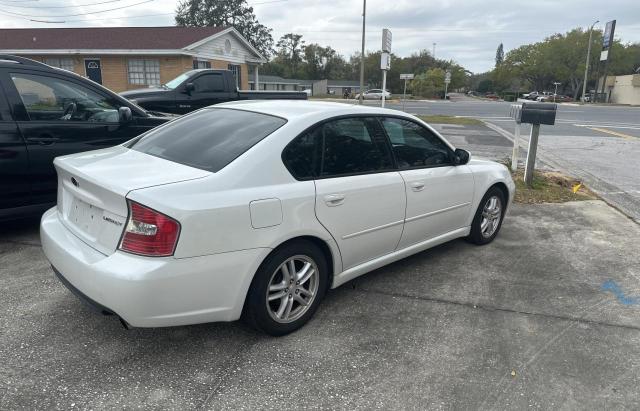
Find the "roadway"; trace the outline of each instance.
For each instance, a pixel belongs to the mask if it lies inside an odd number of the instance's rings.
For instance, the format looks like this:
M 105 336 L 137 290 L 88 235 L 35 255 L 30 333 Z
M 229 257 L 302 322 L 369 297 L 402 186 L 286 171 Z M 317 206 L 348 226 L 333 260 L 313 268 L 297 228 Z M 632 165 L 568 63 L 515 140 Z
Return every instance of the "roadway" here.
M 541 126 L 538 154 L 538 158 L 544 167 L 554 168 L 581 179 L 608 202 L 636 221 L 640 223 L 640 107 L 585 105 L 566 103 L 559 104 L 555 126 Z M 516 123 L 509 117 L 510 103 L 475 99 L 452 93 L 452 101 L 406 100 L 405 111 L 418 115 L 440 115 L 470 117 L 482 120 L 498 134 L 512 140 Z M 520 161 L 524 160 L 530 127 L 523 124 L 521 133 L 522 139 L 520 143 L 522 147 Z M 388 108 L 402 110 L 402 104 L 397 102 L 387 104 Z M 378 105 L 379 102 L 368 101 L 366 105 Z

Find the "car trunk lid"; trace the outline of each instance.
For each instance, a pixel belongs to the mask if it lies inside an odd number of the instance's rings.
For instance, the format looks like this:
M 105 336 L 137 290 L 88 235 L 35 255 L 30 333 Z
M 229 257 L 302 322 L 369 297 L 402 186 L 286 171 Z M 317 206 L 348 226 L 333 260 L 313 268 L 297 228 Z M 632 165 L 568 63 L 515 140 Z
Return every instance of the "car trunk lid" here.
M 58 198 L 57 207 L 65 226 L 87 244 L 106 255 L 112 254 L 117 248 L 129 214 L 125 195 L 134 190 L 155 186 L 202 178 L 209 176 L 209 172 L 159 158 L 120 146 L 116 146 L 108 149 L 76 154 L 58 158 L 54 162 L 58 175 Z

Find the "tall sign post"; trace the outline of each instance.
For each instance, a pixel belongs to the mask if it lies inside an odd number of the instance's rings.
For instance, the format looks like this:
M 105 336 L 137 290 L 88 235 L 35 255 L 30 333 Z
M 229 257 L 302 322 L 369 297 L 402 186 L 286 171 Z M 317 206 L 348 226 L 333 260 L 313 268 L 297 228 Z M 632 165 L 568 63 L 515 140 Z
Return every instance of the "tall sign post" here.
M 381 69 L 383 72 L 382 95 L 381 102 L 381 107 L 385 108 L 386 88 L 386 79 L 387 71 L 390 70 L 391 56 L 390 56 L 392 40 L 392 34 L 390 30 L 385 28 L 382 32 L 382 41 L 381 64 Z
M 603 79 L 601 90 L 601 94 L 604 95 L 605 93 L 607 76 L 608 66 L 609 61 L 611 57 L 611 51 L 613 44 L 615 28 L 616 24 L 616 20 L 613 20 L 606 23 L 605 31 L 603 37 L 603 43 L 600 61 L 605 61 Z M 606 98 L 605 102 L 608 102 Z
M 445 81 L 444 79 L 445 85 L 445 92 L 444 99 L 447 100 L 448 98 L 448 85 L 450 84 L 451 80 L 451 73 L 448 69 L 445 74 Z
M 405 110 L 406 92 L 407 84 L 407 80 L 411 80 L 414 78 L 414 74 L 410 73 L 412 74 L 400 74 L 400 79 L 405 81 L 404 82 L 403 98 L 402 103 L 402 108 L 403 112 Z

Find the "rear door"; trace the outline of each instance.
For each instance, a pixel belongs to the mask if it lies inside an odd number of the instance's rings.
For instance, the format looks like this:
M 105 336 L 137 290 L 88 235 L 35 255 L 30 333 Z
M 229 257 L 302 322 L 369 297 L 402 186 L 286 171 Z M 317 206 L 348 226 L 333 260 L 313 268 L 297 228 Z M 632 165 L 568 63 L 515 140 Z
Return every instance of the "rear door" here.
M 119 102 L 113 98 L 76 80 L 65 76 L 34 71 L 16 69 L 9 72 L 6 81 L 9 97 L 17 101 L 14 112 L 18 127 L 26 143 L 30 161 L 29 172 L 34 204 L 55 202 L 57 183 L 56 173 L 53 164 L 53 159 L 58 156 L 117 145 L 137 135 L 141 131 L 130 123 L 120 124 L 118 114 Z
M 347 269 L 392 252 L 396 249 L 402 232 L 406 202 L 404 183 L 400 175 L 395 169 L 389 146 L 376 118 L 352 117 L 338 119 L 326 122 L 312 131 L 314 140 L 320 143 L 319 157 L 316 184 L 316 213 L 319 220 L 328 231 L 332 234 L 340 249 L 344 268 Z
M 0 69 L 0 218 L 10 213 L 10 209 L 31 204 L 30 187 L 27 149 L 11 113 L 7 99 L 7 95 L 4 91 L 2 78 L 6 76 L 6 72 Z
M 395 158 L 402 177 L 406 185 L 406 196 L 407 200 L 406 217 L 403 234 L 398 248 L 403 248 L 438 236 L 465 226 L 471 211 L 471 206 L 474 190 L 473 174 L 467 165 L 453 165 L 451 148 L 437 135 L 421 124 L 401 118 L 383 117 L 381 121 L 392 145 Z

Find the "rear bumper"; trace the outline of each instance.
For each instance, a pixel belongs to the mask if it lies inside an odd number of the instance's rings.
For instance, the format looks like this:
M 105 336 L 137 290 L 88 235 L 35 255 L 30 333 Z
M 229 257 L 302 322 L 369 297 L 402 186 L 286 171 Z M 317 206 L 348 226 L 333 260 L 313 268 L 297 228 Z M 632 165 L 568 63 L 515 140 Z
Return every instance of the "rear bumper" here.
M 240 317 L 246 294 L 254 274 L 259 265 L 271 250 L 265 248 L 246 250 L 198 257 L 177 259 L 172 257 L 162 258 L 143 257 L 117 251 L 107 256 L 87 245 L 66 228 L 59 219 L 57 209 L 53 208 L 43 214 L 40 231 L 43 250 L 63 283 L 76 295 L 101 311 L 118 315 L 129 324 L 136 327 L 161 327 L 220 321 L 233 321 Z

